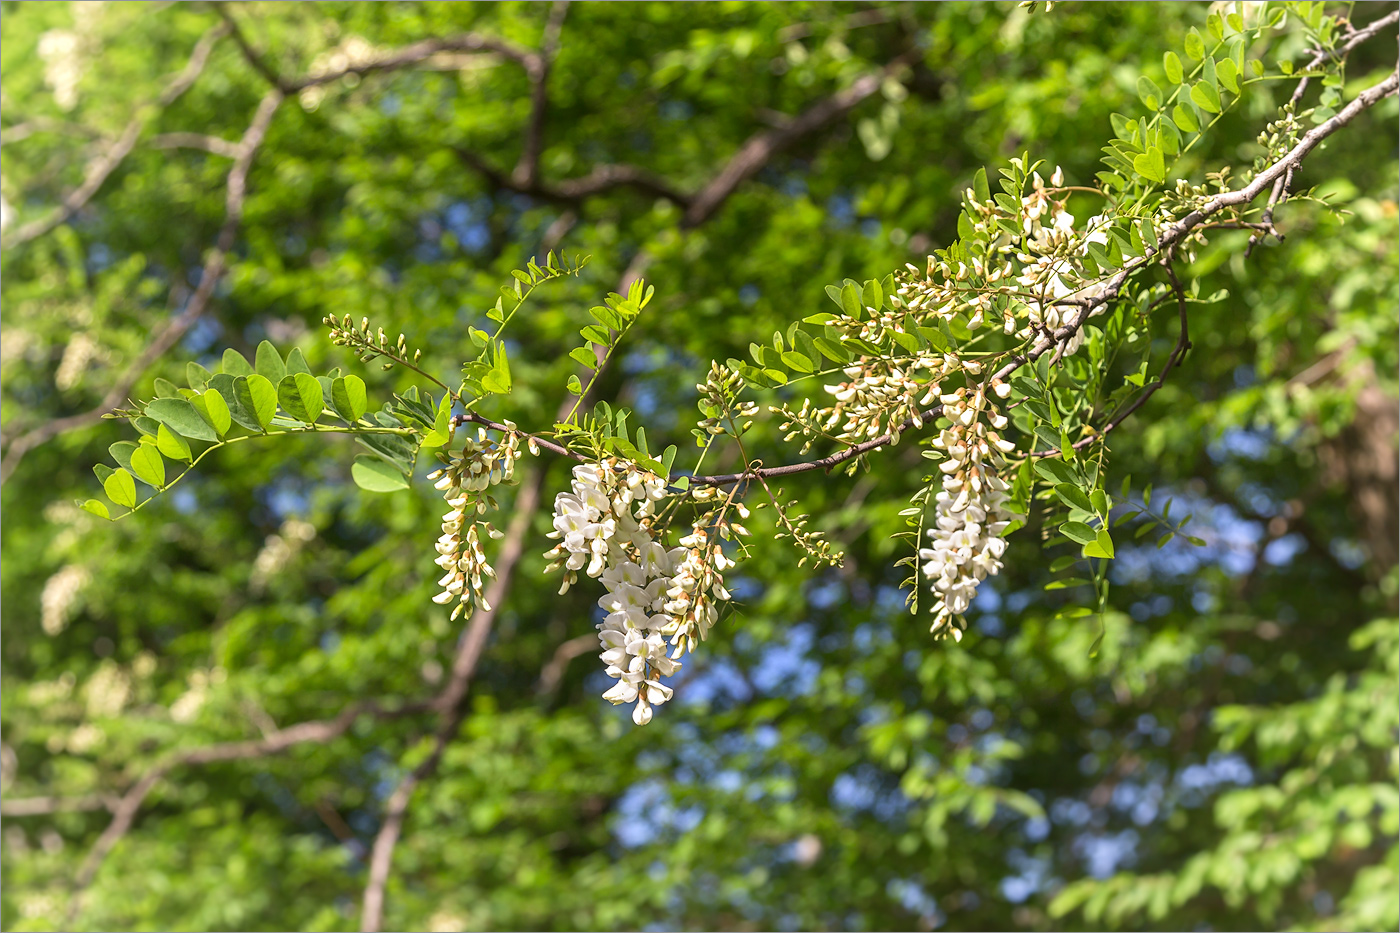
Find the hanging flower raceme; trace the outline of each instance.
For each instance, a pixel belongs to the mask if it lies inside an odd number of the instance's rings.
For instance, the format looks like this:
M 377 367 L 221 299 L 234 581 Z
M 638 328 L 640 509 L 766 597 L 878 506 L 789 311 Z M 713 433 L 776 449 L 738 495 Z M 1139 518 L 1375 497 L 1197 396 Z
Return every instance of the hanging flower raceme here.
M 919 551 L 923 574 L 935 595 L 932 631 L 941 637 L 950 634 L 959 641 L 962 630 L 956 619 L 969 608 L 980 581 L 1001 571 L 1006 542 L 1001 536 L 1011 521 L 1021 517 L 1010 510 L 1006 493 L 1008 485 L 998 474 L 1004 455 L 1015 447 L 997 433 L 1007 422 L 981 390 L 958 389 L 957 393 L 943 396 L 944 414 L 954 423 L 932 442 L 948 455 L 940 467 L 945 476 L 935 498 L 935 524 L 927 533 L 932 545 Z M 1001 395 L 1002 383 L 993 387 Z
M 560 543 L 546 554 L 551 570 L 562 569 L 565 575 L 561 593 L 576 581 L 580 571 L 601 581 L 606 591 L 597 604 L 608 614 L 598 626 L 605 671 L 618 682 L 602 695 L 613 704 L 635 703 L 632 717 L 639 726 L 651 721 L 654 707 L 670 700 L 673 691 L 660 681 L 681 668 L 680 658 L 702 641 L 719 616 L 716 601 L 728 599 L 721 572 L 734 564 L 710 540 L 702 520 L 675 548 L 667 549 L 655 536 L 655 504 L 666 496 L 666 480 L 631 463 L 612 461 L 575 466 L 570 491 L 556 495 L 552 536 Z
M 495 571 L 487 561 L 482 546 L 482 536 L 497 539 L 503 536 L 489 521 L 480 521 L 473 518 L 497 506 L 489 490 L 500 483 L 513 481 L 514 464 L 520 457 L 520 435 L 509 421 L 508 430 L 499 442 L 489 438 L 484 428 L 478 430 L 476 439 L 468 439 L 459 453 L 449 458 L 447 466 L 428 475 L 452 509 L 443 516 L 442 534 L 435 545 L 439 556 L 435 562 L 446 572 L 438 584 L 444 589 L 433 601 L 442 605 L 457 601 L 450 618 L 454 620 L 476 606 L 490 610 L 483 593 L 485 581 L 495 577 Z

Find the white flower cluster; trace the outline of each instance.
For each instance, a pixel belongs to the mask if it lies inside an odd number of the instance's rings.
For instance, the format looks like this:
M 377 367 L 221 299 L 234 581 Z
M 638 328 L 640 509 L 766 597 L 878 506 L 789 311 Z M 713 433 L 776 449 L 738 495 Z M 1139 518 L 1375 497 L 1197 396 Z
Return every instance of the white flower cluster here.
M 969 328 L 976 330 L 991 318 L 999 318 L 1004 333 L 1026 339 L 1046 330 L 1054 331 L 1070 323 L 1079 312 L 1080 304 L 1101 294 L 1102 287 L 1084 269 L 1082 260 L 1090 243 L 1108 245 L 1107 223 L 1102 214 L 1090 219 L 1084 232 L 1075 228 L 1075 217 L 1066 210 L 1063 171 L 1056 167 L 1048 186 L 1038 173 L 1031 173 L 1031 192 L 1023 197 L 1014 215 L 992 200 L 980 204 L 970 188 L 966 197 L 974 214 L 973 231 L 991 238 L 987 255 L 954 264 L 930 257 L 925 273 L 912 265 L 906 266 L 912 278 L 901 285 L 897 293 L 901 304 L 913 311 L 926 310 L 945 318 L 966 312 Z M 1065 343 L 1063 355 L 1073 354 L 1083 343 L 1082 333 L 1075 333 Z M 1015 237 L 1001 224 L 1009 221 L 1021 230 Z M 1101 305 L 1090 313 L 1102 313 Z
M 440 605 L 458 601 L 450 618 L 454 620 L 477 605 L 489 611 L 490 607 L 483 595 L 484 579 L 495 578 L 495 571 L 487 561 L 480 541 L 483 533 L 494 540 L 503 536 L 491 523 L 471 520 L 470 516 L 496 506 L 488 491 L 492 486 L 513 480 L 514 464 L 521 457 L 520 436 L 510 422 L 505 422 L 509 429 L 499 442 L 489 438 L 485 429 L 479 428 L 476 439 L 468 438 L 459 454 L 453 457 L 446 467 L 429 475 L 452 509 L 443 517 L 442 534 L 436 545 L 439 556 L 435 562 L 446 572 L 438 584 L 445 589 L 433 599 Z
M 619 681 L 602 695 L 613 704 L 635 703 L 632 720 L 640 726 L 651 721 L 654 707 L 670 700 L 673 690 L 660 682 L 680 668 L 679 658 L 705 636 L 718 615 L 710 596 L 729 598 L 718 572 L 732 565 L 717 547 L 706 548 L 707 534 L 699 528 L 681 541 L 682 546 L 668 550 L 652 536 L 655 504 L 666 496 L 666 480 L 631 463 L 610 462 L 575 466 L 571 491 L 556 495 L 552 536 L 561 542 L 545 556 L 553 561 L 549 569 L 564 568 L 565 578 L 561 593 L 577 580 L 578 570 L 601 581 L 607 590 L 598 603 L 608 614 L 598 627 L 607 674 Z M 675 649 L 668 655 L 667 638 Z
M 70 564 L 61 569 L 47 580 L 41 594 L 41 627 L 48 636 L 57 636 L 65 629 L 78 608 L 81 592 L 91 579 L 88 571 L 81 566 Z
M 911 419 L 914 427 L 923 427 L 922 411 L 939 395 L 940 379 L 970 367 L 954 355 L 928 352 L 916 355 L 901 365 L 886 359 L 864 359 L 843 370 L 849 381 L 823 387 L 837 402 L 832 408 L 820 410 L 822 431 L 828 432 L 840 425 L 840 432 L 834 436 L 843 442 L 858 443 L 889 433 L 892 445 L 898 442 L 905 421 Z M 795 424 L 810 411 L 805 403 L 803 410 L 794 417 Z
M 1004 454 L 1015 448 L 996 431 L 1006 425 L 1006 418 L 998 412 L 981 390 L 958 389 L 957 393 L 943 396 L 944 414 L 954 423 L 932 442 L 948 454 L 939 467 L 945 475 L 935 499 L 936 526 L 927 530 L 932 545 L 919 551 L 923 575 L 929 580 L 936 600 L 932 608 L 934 616 L 933 633 L 961 640 L 961 629 L 954 619 L 967 610 L 981 580 L 1000 571 L 1006 543 L 1001 536 L 1012 520 L 1019 518 L 1008 506 L 1005 481 L 997 474 Z M 994 388 L 999 395 L 1007 394 L 1008 387 L 998 382 Z
M 37 51 L 39 56 L 45 63 L 44 76 L 45 83 L 53 90 L 55 104 L 63 111 L 71 111 L 78 103 L 78 86 L 84 74 L 86 44 L 82 36 L 73 31 L 54 29 L 40 35 Z

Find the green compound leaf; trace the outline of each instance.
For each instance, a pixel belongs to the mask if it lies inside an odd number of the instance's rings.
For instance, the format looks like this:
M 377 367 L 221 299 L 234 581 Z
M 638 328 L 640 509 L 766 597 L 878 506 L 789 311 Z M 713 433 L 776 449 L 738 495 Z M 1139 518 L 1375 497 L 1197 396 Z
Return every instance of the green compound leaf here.
M 1180 130 L 1190 133 L 1198 131 L 1199 125 L 1195 113 L 1191 108 L 1182 104 L 1178 104 L 1173 107 L 1172 120 Z
M 1164 154 L 1160 148 L 1154 146 L 1149 148 L 1147 152 L 1136 156 L 1133 163 L 1135 169 L 1139 174 L 1153 182 L 1160 184 L 1165 180 L 1166 175 Z
M 1160 87 L 1145 75 L 1138 78 L 1137 89 L 1140 98 L 1149 110 L 1155 111 L 1160 108 L 1163 97 Z
M 80 504 L 80 508 L 104 519 L 110 520 L 110 513 L 106 505 L 99 500 L 95 499 L 89 499 Z
M 1089 498 L 1078 486 L 1068 483 L 1061 483 L 1055 487 L 1056 493 L 1061 500 L 1072 507 L 1088 512 L 1092 512 L 1093 508 Z
M 236 389 L 236 378 L 223 372 L 212 377 L 209 384 L 210 390 L 219 393 L 230 415 L 231 421 L 251 431 L 261 431 L 261 426 L 255 414 L 249 409 L 245 408 Z
M 104 482 L 104 490 L 109 498 L 116 504 L 129 508 L 134 508 L 136 504 L 136 494 L 134 481 L 132 475 L 123 468 L 112 473 Z
M 295 373 L 284 377 L 277 387 L 277 397 L 282 407 L 291 417 L 306 423 L 314 423 L 324 409 L 323 389 L 317 379 L 306 373 Z
M 131 470 L 131 456 L 138 447 L 138 445 L 129 441 L 120 441 L 111 445 L 108 449 L 110 454 L 117 463 L 124 469 Z
M 365 455 L 356 456 L 352 469 L 352 476 L 356 484 L 367 491 L 385 493 L 409 488 L 408 480 L 403 474 L 382 459 Z
M 1094 557 L 1108 559 L 1112 559 L 1115 554 L 1113 542 L 1107 530 L 1099 530 L 1094 541 L 1087 543 L 1084 548 L 1085 557 Z
M 1213 114 L 1221 113 L 1221 104 L 1218 90 L 1210 84 L 1203 81 L 1194 85 L 1191 90 L 1191 100 L 1203 109 Z
M 235 378 L 233 385 L 235 395 L 240 406 L 255 419 L 254 430 L 265 431 L 275 415 L 277 407 L 277 391 L 271 382 L 261 375 L 253 374 Z
M 164 487 L 166 473 L 163 459 L 154 444 L 149 443 L 140 444 L 137 450 L 132 453 L 131 458 L 132 472 L 144 482 L 158 489 Z
M 301 373 L 311 374 L 311 370 L 306 362 L 301 348 L 294 347 L 289 353 L 286 360 L 286 372 L 290 374 Z
M 1089 525 L 1079 522 L 1068 522 L 1060 526 L 1061 533 L 1074 542 L 1086 545 L 1097 540 L 1097 534 Z
M 264 339 L 257 347 L 255 359 L 255 366 L 256 372 L 275 384 L 280 383 L 287 373 L 287 368 L 281 356 L 275 347 L 268 341 Z
M 256 371 L 241 354 L 232 348 L 228 348 L 224 352 L 222 359 L 222 373 L 235 377 L 240 376 L 252 375 Z
M 1078 484 L 1079 478 L 1075 471 L 1067 464 L 1061 460 L 1050 458 L 1043 458 L 1035 463 L 1036 472 L 1043 478 L 1059 484 Z
M 162 398 L 150 402 L 146 410 L 147 415 L 185 438 L 213 442 L 218 440 L 218 433 L 191 402 L 182 398 Z
M 191 461 L 193 459 L 191 450 L 187 441 L 181 436 L 162 423 L 159 427 L 156 441 L 157 449 L 163 454 L 173 460 Z
M 203 390 L 212 376 L 209 370 L 196 362 L 187 362 L 186 370 L 187 382 L 190 388 L 199 391 Z
M 1169 51 L 1164 54 L 1163 62 L 1167 80 L 1175 84 L 1181 84 L 1184 76 L 1181 60 L 1174 52 Z
M 332 383 L 331 398 L 332 404 L 339 416 L 351 424 L 357 423 L 367 409 L 367 394 L 365 384 L 360 377 L 353 375 L 336 378 Z
M 214 389 L 206 389 L 203 394 L 190 399 L 190 403 L 200 415 L 214 430 L 220 438 L 231 429 L 231 418 L 229 408 L 222 395 Z

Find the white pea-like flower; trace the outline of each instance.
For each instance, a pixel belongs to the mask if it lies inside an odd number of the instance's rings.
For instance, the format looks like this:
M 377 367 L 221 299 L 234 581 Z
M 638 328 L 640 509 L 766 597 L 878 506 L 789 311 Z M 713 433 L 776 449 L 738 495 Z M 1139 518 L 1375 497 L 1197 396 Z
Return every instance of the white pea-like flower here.
M 444 589 L 432 599 L 441 606 L 456 602 L 451 618 L 455 620 L 475 606 L 491 610 L 484 596 L 485 581 L 495 577 L 495 571 L 487 560 L 482 545 L 482 536 L 495 540 L 503 536 L 491 523 L 471 518 L 484 512 L 495 504 L 488 492 L 492 486 L 513 481 L 514 465 L 520 456 L 520 436 L 507 421 L 508 430 L 500 441 L 490 440 L 485 429 L 479 429 L 475 439 L 468 439 L 459 453 L 451 457 L 445 467 L 432 473 L 428 477 L 443 494 L 451 510 L 442 517 L 442 534 L 436 543 L 437 564 L 445 573 L 437 584 Z
M 613 704 L 634 704 L 633 721 L 640 726 L 651 721 L 656 707 L 672 699 L 673 690 L 660 681 L 681 669 L 680 657 L 702 639 L 719 616 L 714 600 L 730 598 L 720 574 L 724 567 L 733 565 L 717 545 L 707 546 L 708 534 L 698 526 L 670 550 L 654 538 L 655 507 L 666 495 L 666 480 L 631 463 L 613 460 L 575 466 L 570 491 L 556 495 L 552 536 L 560 542 L 545 556 L 552 561 L 550 568 L 564 570 L 563 592 L 576 581 L 580 571 L 601 581 L 605 590 L 597 605 L 607 613 L 598 628 L 605 672 L 617 681 L 602 696 Z

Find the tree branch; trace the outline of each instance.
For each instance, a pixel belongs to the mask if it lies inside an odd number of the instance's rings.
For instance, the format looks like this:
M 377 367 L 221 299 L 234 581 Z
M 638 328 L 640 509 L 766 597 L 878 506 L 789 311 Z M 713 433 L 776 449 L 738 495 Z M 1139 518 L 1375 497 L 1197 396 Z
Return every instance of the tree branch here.
M 21 226 L 8 238 L 0 239 L 0 249 L 9 249 L 48 233 L 65 223 L 83 207 L 131 152 L 143 131 L 163 110 L 171 105 L 193 85 L 205 67 L 214 46 L 227 30 L 223 25 L 206 32 L 197 43 L 185 68 L 171 79 L 155 103 L 141 106 L 122 132 L 101 155 L 87 166 L 83 183 L 65 198 L 61 205 L 45 216 Z
M 910 50 L 898 56 L 879 71 L 862 76 L 849 87 L 818 102 L 782 126 L 762 131 L 750 137 L 719 173 L 693 196 L 681 224 L 683 229 L 693 228 L 707 221 L 741 183 L 754 175 L 779 152 L 803 137 L 833 122 L 878 91 L 886 79 L 920 58 L 922 53 L 917 50 Z
M 267 757 L 304 743 L 326 743 L 345 734 L 361 715 L 372 715 L 378 718 L 394 718 L 427 710 L 427 703 L 413 703 L 393 708 L 385 708 L 374 702 L 357 702 L 349 705 L 331 719 L 303 722 L 276 731 L 258 740 L 237 741 L 207 746 L 172 755 L 152 767 L 112 806 L 113 818 L 86 856 L 77 874 L 65 919 L 65 927 L 72 929 L 82 907 L 83 893 L 91 883 L 107 855 L 131 827 L 146 798 L 162 778 L 177 768 Z
M 310 74 L 297 78 L 287 78 L 279 74 L 248 42 L 225 3 L 216 3 L 215 8 L 228 26 L 232 37 L 247 61 L 271 86 L 289 96 L 311 87 L 335 82 L 349 75 L 358 75 L 397 70 L 423 61 L 443 52 L 491 52 L 518 63 L 531 74 L 540 66 L 538 53 L 496 38 L 472 33 L 464 33 L 449 37 L 424 40 L 404 46 L 369 61 L 353 63 L 332 71 Z
M 1386 79 L 1366 90 L 1339 112 L 1303 136 L 1292 150 L 1257 175 L 1252 182 L 1243 188 L 1218 194 L 1162 232 L 1157 246 L 1147 248 L 1143 256 L 1130 262 L 1107 279 L 1103 291 L 1083 304 L 1073 319 L 1052 334 L 1042 336 L 1025 352 L 1012 357 L 992 378 L 1004 381 L 1023 365 L 1069 342 L 1079 331 L 1092 312 L 1115 301 L 1128 278 L 1146 265 L 1148 260 L 1174 247 L 1214 215 L 1227 208 L 1247 204 L 1303 160 L 1322 141 L 1382 99 L 1397 93 L 1397 72 L 1393 71 Z M 889 444 L 892 435 L 886 434 L 866 442 L 849 447 L 818 460 L 720 475 L 690 477 L 691 484 L 726 485 L 761 476 L 767 478 L 830 468 Z M 922 414 L 923 423 L 930 423 L 942 413 L 940 405 Z M 913 427 L 913 417 L 902 422 L 901 430 Z
M 1352 49 L 1383 31 L 1400 23 L 1400 11 L 1393 11 L 1387 15 L 1376 20 L 1351 34 L 1341 47 L 1333 51 L 1319 49 L 1303 70 L 1309 72 L 1330 58 L 1339 59 L 1345 58 Z M 1289 101 L 1295 105 L 1303 98 L 1309 83 L 1309 76 L 1304 76 L 1299 82 Z
M 200 149 L 226 158 L 237 159 L 239 152 L 239 144 L 211 135 L 188 132 L 176 132 L 158 135 L 152 138 L 151 145 L 155 148 L 167 149 L 180 148 Z
M 538 177 L 539 163 L 543 147 L 544 127 L 548 104 L 547 82 L 558 47 L 564 19 L 568 8 L 568 0 L 556 0 L 551 6 L 543 34 L 540 50 L 526 66 L 531 85 L 531 114 L 526 128 L 524 142 L 519 160 L 511 175 L 516 184 L 527 187 L 534 185 Z
M 0 484 L 8 479 L 26 452 L 62 433 L 95 423 L 122 403 L 136 382 L 150 365 L 172 347 L 204 313 L 218 281 L 226 271 L 228 254 L 234 244 L 246 197 L 248 172 L 284 95 L 274 89 L 265 95 L 238 145 L 238 154 L 228 176 L 224 222 L 202 272 L 199 285 L 181 313 L 169 321 L 111 389 L 97 407 L 85 412 L 48 421 L 16 438 L 7 446 L 4 459 L 0 466 Z
M 570 662 L 577 657 L 598 650 L 599 640 L 595 633 L 589 633 L 566 640 L 557 647 L 551 658 L 541 669 L 536 688 L 538 694 L 551 694 L 557 689 Z
M 61 812 L 75 812 L 92 811 L 104 809 L 114 811 L 120 799 L 106 795 L 90 795 L 82 797 L 68 797 L 46 796 L 0 800 L 0 816 L 9 817 L 18 817 L 48 815 Z

